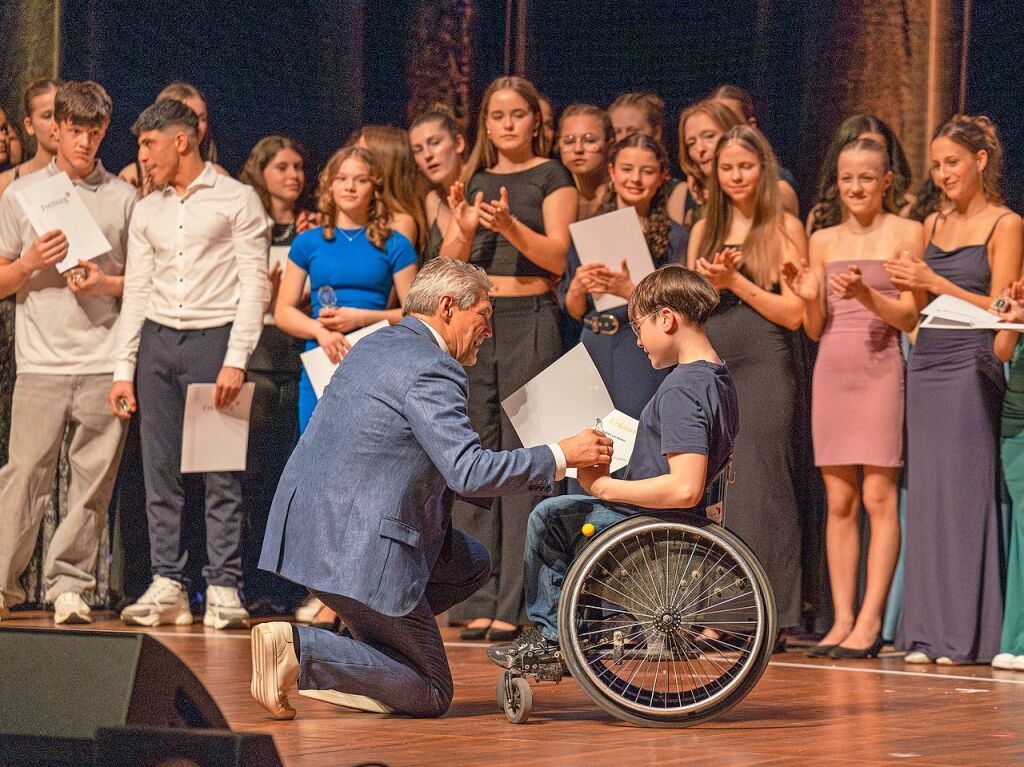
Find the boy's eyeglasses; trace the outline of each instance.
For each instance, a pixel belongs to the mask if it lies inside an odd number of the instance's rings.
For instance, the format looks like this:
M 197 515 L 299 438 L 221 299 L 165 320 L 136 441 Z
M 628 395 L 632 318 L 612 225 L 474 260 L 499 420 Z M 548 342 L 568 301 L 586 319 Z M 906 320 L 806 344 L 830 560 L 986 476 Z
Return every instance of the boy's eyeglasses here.
M 647 318 L 660 311 L 660 308 L 652 311 L 635 320 L 630 321 L 630 326 L 637 338 L 639 338 L 641 332 L 640 327 Z

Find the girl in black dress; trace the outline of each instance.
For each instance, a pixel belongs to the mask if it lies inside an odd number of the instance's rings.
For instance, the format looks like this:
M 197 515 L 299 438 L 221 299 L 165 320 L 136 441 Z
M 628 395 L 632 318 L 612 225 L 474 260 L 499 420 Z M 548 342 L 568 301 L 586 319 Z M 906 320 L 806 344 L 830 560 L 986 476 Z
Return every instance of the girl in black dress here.
M 777 163 L 769 143 L 760 132 L 744 123 L 727 130 L 717 143 L 711 160 L 705 216 L 692 227 L 687 264 L 709 279 L 720 291 L 723 298 L 707 324 L 707 335 L 733 375 L 739 400 L 741 429 L 735 443 L 735 483 L 730 492 L 725 524 L 749 545 L 765 567 L 775 595 L 781 629 L 799 625 L 801 594 L 801 532 L 795 483 L 794 432 L 795 373 L 794 332 L 803 319 L 803 303 L 780 278 L 783 263 L 806 264 L 806 238 L 800 220 L 782 210 L 778 186 Z

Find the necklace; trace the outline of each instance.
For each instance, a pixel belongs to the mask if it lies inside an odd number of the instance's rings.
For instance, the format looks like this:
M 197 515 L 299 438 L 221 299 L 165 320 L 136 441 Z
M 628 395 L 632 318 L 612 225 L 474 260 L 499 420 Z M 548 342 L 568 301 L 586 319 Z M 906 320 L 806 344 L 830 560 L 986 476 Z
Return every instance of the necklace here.
M 359 235 L 365 231 L 366 227 L 365 225 L 354 234 L 350 236 L 344 230 L 339 227 L 337 229 L 348 242 L 353 242 Z
M 288 244 L 294 237 L 296 226 L 294 222 L 292 222 L 287 224 L 279 235 L 272 237 L 272 244 Z M 278 227 L 282 225 L 274 225 Z

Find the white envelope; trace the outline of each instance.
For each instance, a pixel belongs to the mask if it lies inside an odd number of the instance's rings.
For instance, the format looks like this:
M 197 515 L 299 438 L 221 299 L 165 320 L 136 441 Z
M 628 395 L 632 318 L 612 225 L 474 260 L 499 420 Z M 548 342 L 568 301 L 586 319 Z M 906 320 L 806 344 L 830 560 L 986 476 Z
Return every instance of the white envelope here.
M 190 384 L 187 391 L 183 430 L 180 469 L 182 473 L 232 471 L 245 471 L 250 414 L 255 383 L 244 383 L 238 396 L 231 405 L 223 409 L 217 409 L 214 405 L 216 384 Z
M 570 232 L 582 265 L 597 262 L 603 264 L 613 271 L 620 271 L 623 258 L 627 260 L 631 280 L 635 284 L 654 270 L 654 264 L 642 230 L 636 210 L 632 207 L 628 207 L 571 224 Z M 628 300 L 609 294 L 594 296 L 594 303 L 597 310 L 603 312 L 615 307 L 626 305 Z
M 589 428 L 594 428 L 600 419 L 603 430 L 615 441 L 611 471 L 616 470 L 626 465 L 632 453 L 638 421 L 616 410 L 598 371 L 584 345 L 580 343 L 501 403 L 524 447 L 532 447 L 553 443 Z M 568 476 L 576 476 L 571 469 Z
M 318 346 L 299 355 L 309 377 L 317 399 L 321 398 L 326 387 L 338 366 L 330 360 L 322 347 Z M 356 343 L 372 333 L 383 328 L 388 327 L 390 323 L 385 319 L 344 335 L 353 347 Z
M 16 197 L 38 237 L 54 229 L 62 229 L 68 241 L 68 254 L 56 267 L 61 274 L 78 265 L 79 260 L 90 260 L 111 251 L 111 246 L 87 208 L 78 191 L 64 171 L 16 192 Z

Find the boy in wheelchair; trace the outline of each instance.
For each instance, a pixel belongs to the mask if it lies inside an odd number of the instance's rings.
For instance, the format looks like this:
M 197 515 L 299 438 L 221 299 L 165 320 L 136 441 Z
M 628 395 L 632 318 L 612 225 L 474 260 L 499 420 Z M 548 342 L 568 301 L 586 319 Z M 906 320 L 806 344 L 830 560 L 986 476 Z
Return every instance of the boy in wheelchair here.
M 578 470 L 578 480 L 588 495 L 570 495 L 546 499 L 530 514 L 525 551 L 525 592 L 528 616 L 536 626 L 514 642 L 490 647 L 487 655 L 500 667 L 511 668 L 528 656 L 533 663 L 556 663 L 559 651 L 557 613 L 563 579 L 584 536 L 582 529 L 587 522 L 598 532 L 631 515 L 657 509 L 693 509 L 701 503 L 707 483 L 727 466 L 738 425 L 738 408 L 733 380 L 707 338 L 703 327 L 719 300 L 718 292 L 705 278 L 681 266 L 669 265 L 652 272 L 637 285 L 629 300 L 629 317 L 638 342 L 656 369 L 675 366 L 642 412 L 632 456 L 621 480 L 609 476 L 607 466 Z

